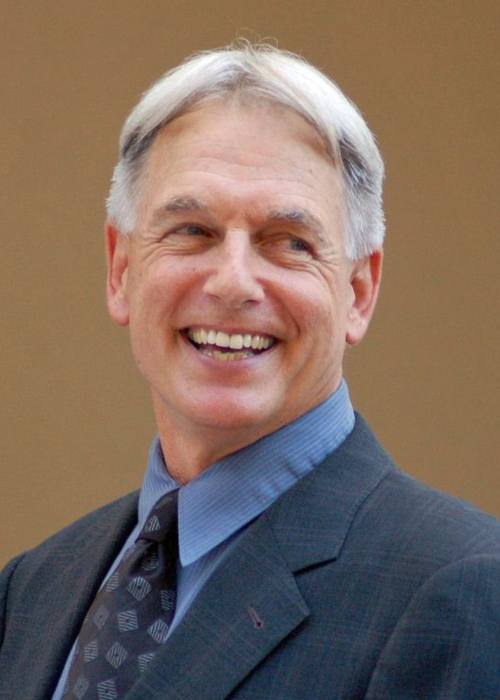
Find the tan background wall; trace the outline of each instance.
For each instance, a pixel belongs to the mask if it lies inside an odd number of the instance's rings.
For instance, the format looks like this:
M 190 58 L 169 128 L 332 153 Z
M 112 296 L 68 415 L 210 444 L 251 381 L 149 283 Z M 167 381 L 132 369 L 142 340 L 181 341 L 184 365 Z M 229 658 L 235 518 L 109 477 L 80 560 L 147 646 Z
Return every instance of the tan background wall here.
M 132 365 L 125 332 L 112 326 L 106 315 L 103 292 L 103 202 L 116 152 L 116 138 L 123 119 L 144 89 L 165 70 L 195 50 L 223 45 L 242 32 L 248 37 L 276 37 L 280 46 L 302 53 L 333 76 L 361 108 L 378 137 L 387 162 L 386 198 L 388 227 L 384 288 L 372 329 L 365 344 L 351 353 L 346 367 L 354 400 L 399 463 L 419 478 L 500 514 L 498 413 L 499 181 L 498 1 L 405 0 L 253 2 L 107 1 L 4 2 L 1 11 L 0 64 L 2 68 L 0 188 L 1 204 L 1 351 L 2 403 L 1 561 L 32 545 L 85 512 L 139 485 L 154 428 L 146 390 Z

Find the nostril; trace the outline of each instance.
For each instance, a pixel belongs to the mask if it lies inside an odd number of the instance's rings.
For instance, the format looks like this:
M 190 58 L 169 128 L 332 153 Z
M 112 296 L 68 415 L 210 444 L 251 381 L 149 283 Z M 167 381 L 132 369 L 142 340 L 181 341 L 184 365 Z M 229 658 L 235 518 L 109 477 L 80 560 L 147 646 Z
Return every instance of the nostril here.
M 262 287 L 256 280 L 250 279 L 243 279 L 238 275 L 225 275 L 223 279 L 221 276 L 214 277 L 208 280 L 204 288 L 205 293 L 212 297 L 220 300 L 231 306 L 241 307 L 245 304 L 258 302 L 263 300 L 264 294 Z

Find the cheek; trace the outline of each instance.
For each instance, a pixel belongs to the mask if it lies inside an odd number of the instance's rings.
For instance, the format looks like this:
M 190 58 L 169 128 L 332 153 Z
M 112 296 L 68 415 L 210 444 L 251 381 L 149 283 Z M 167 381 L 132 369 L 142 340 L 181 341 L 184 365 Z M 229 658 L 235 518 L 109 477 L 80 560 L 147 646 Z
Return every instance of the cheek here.
M 290 302 L 289 306 L 300 328 L 314 335 L 323 336 L 334 327 L 343 322 L 343 305 L 338 290 L 326 284 L 322 284 L 292 285 L 293 294 L 290 295 Z
M 186 285 L 185 281 L 186 277 L 173 261 L 166 262 L 160 261 L 151 266 L 139 276 L 135 276 L 131 300 L 136 318 L 162 316 L 170 312 L 175 306 L 175 300 L 181 298 L 185 291 Z

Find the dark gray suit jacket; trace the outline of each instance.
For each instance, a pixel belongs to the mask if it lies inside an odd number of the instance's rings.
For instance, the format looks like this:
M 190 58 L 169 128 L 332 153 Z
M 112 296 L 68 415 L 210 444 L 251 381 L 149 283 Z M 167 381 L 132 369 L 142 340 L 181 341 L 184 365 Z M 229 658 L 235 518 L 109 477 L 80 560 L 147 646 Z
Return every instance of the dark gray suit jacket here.
M 230 555 L 203 588 L 184 618 L 126 699 L 131 700 L 219 700 L 230 697 L 236 700 L 403 699 L 493 700 L 500 697 L 500 528 L 494 519 L 461 502 L 428 489 L 397 470 L 358 415 L 353 433 L 324 463 L 289 490 L 249 526 Z M 137 494 L 132 494 L 87 516 L 13 562 L 6 569 L 1 580 L 0 698 L 7 700 L 49 699 L 83 618 L 102 579 L 135 521 Z

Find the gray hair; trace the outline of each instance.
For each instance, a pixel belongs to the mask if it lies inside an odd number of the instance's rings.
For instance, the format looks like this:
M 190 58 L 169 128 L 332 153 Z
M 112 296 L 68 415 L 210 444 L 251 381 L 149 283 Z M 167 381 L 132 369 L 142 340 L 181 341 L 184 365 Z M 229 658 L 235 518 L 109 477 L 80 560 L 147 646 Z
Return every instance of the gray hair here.
M 136 209 L 142 169 L 150 147 L 160 129 L 194 105 L 210 99 L 223 98 L 238 92 L 265 99 L 294 110 L 313 126 L 322 138 L 333 162 L 339 164 L 342 176 L 347 218 L 345 242 L 346 254 L 352 260 L 359 259 L 382 247 L 384 235 L 384 218 L 382 202 L 383 162 L 373 136 L 358 110 L 332 81 L 317 69 L 298 56 L 267 45 L 252 45 L 245 43 L 217 50 L 198 53 L 167 73 L 146 92 L 126 120 L 120 138 L 120 158 L 114 170 L 107 206 L 109 218 L 123 234 L 131 234 L 136 224 Z

